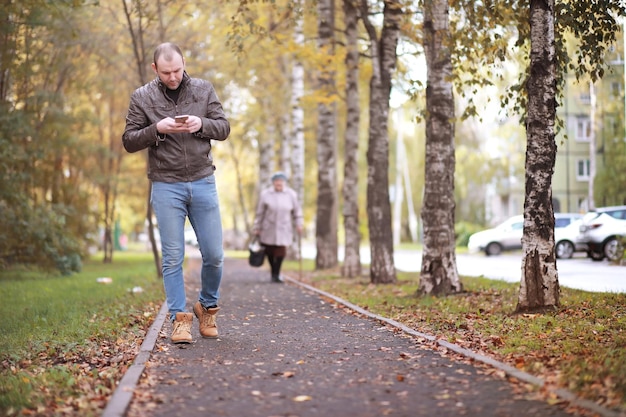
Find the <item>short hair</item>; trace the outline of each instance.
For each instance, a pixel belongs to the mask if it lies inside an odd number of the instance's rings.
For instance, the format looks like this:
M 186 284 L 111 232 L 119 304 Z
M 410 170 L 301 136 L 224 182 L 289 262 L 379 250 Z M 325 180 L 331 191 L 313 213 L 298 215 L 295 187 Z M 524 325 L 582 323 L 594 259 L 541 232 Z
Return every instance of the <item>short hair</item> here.
M 173 58 L 173 54 L 175 53 L 183 57 L 182 52 L 178 45 L 170 42 L 166 42 L 161 44 L 157 46 L 154 52 L 153 61 L 156 67 L 159 58 L 163 55 L 166 61 L 171 61 Z

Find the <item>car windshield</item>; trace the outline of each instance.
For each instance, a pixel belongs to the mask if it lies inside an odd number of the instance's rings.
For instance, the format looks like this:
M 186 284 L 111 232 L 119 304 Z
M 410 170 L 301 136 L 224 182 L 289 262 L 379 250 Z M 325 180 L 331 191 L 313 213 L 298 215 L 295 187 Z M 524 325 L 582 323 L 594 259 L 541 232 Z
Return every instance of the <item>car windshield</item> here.
M 605 214 L 617 219 L 626 219 L 626 209 L 624 210 L 616 210 L 606 211 Z
M 593 220 L 599 216 L 601 214 L 597 212 L 588 212 L 583 218 L 583 222 L 586 223 L 587 223 Z
M 523 218 L 519 217 L 513 217 L 515 218 L 511 218 L 497 226 L 496 229 L 500 230 L 515 229 L 519 229 L 523 227 Z

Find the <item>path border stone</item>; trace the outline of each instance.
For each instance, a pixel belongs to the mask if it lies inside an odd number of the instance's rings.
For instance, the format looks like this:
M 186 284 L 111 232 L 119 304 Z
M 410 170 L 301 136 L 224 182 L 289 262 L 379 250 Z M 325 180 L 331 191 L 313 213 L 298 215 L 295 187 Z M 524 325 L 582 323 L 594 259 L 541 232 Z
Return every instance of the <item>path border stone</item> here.
M 168 312 L 167 304 L 164 301 L 153 323 L 148 331 L 139 351 L 132 364 L 125 373 L 116 389 L 107 404 L 101 416 L 104 417 L 123 417 L 128 409 L 139 380 L 145 369 L 145 365 L 151 355 Z

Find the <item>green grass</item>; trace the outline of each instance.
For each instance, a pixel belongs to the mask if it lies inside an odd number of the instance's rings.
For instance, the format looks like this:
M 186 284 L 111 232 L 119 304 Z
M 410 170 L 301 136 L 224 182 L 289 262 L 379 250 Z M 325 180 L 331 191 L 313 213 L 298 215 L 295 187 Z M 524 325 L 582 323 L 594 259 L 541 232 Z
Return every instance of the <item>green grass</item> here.
M 86 262 L 82 272 L 69 276 L 56 276 L 26 269 L 0 270 L 0 314 L 3 319 L 0 325 L 0 415 L 25 415 L 29 413 L 60 414 L 74 410 L 81 415 L 98 415 L 107 395 L 111 392 L 124 369 L 131 363 L 147 328 L 153 320 L 163 298 L 162 282 L 156 276 L 154 263 L 150 253 L 121 253 L 115 253 L 113 264 L 103 264 L 100 256 Z M 105 284 L 96 282 L 98 277 L 110 277 L 113 283 Z M 144 291 L 137 293 L 130 291 L 135 287 L 141 287 Z
M 398 273 L 398 283 L 394 285 L 371 285 L 368 278 L 342 279 L 337 271 L 325 271 L 311 272 L 313 264 L 305 260 L 305 281 L 325 291 L 347 300 L 372 312 L 398 321 L 418 331 L 433 335 L 472 350 L 495 358 L 527 372 L 544 378 L 548 384 L 568 388 L 581 396 L 611 408 L 626 410 L 626 294 L 594 293 L 562 288 L 561 305 L 556 311 L 544 314 L 514 314 L 520 285 L 482 278 L 461 278 L 467 293 L 440 298 L 415 296 L 420 277 L 415 273 Z M 294 276 L 298 275 L 298 263 L 287 261 L 284 268 Z

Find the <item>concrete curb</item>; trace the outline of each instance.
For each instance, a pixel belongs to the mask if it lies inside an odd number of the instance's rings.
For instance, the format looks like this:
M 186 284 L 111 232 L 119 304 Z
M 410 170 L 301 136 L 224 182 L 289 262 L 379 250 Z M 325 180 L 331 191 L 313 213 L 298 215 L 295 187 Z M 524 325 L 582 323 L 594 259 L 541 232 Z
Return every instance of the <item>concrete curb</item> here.
M 381 316 L 372 313 L 339 297 L 316 288 L 285 275 L 282 275 L 283 279 L 299 286 L 328 298 L 360 314 L 387 324 L 399 329 L 407 334 L 425 339 L 436 343 L 441 346 L 479 362 L 489 365 L 499 370 L 512 377 L 539 387 L 544 387 L 545 381 L 541 378 L 526 373 L 506 364 L 499 362 L 494 359 L 474 352 L 431 335 L 419 332 L 412 329 L 397 321 Z M 568 402 L 573 405 L 589 410 L 603 417 L 626 417 L 626 412 L 621 412 L 608 409 L 591 401 L 579 398 L 573 393 L 565 389 L 556 389 L 548 388 L 548 390 L 559 398 Z
M 106 407 L 101 415 L 103 417 L 120 417 L 124 416 L 131 401 L 138 382 L 145 369 L 145 364 L 149 359 L 158 338 L 159 333 L 167 316 L 168 309 L 166 303 L 164 302 L 148 332 L 133 363 L 126 372 L 113 394 L 109 400 Z

